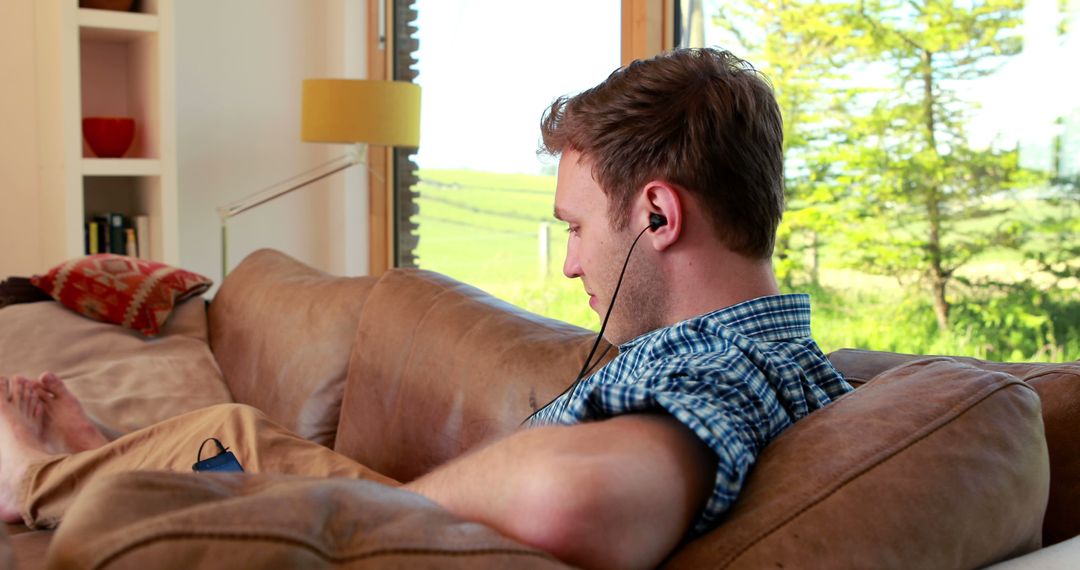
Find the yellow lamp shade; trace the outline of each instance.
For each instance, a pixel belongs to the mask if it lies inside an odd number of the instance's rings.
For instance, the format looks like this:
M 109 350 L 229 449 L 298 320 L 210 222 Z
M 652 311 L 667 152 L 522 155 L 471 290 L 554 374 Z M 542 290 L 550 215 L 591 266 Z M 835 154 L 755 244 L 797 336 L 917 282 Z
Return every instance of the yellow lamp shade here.
M 302 140 L 312 142 L 364 143 L 389 146 L 418 147 L 420 135 L 420 86 L 413 83 L 394 81 L 329 79 L 311 79 L 303 81 L 302 106 Z

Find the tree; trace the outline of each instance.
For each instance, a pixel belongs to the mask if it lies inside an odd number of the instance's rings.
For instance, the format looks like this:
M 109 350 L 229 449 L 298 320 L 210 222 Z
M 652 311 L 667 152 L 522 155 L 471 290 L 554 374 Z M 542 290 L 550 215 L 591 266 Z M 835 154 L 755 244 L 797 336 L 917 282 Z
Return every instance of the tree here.
M 1034 263 L 1041 274 L 1053 279 L 1055 288 L 1067 282 L 1080 283 L 1080 174 L 1071 176 L 1055 176 L 1050 180 L 1044 201 L 1051 209 L 1034 216 L 1024 228 L 1027 238 L 1022 249 L 1026 259 Z M 1055 169 L 1060 174 L 1060 162 Z
M 888 274 L 917 273 L 928 283 L 939 328 L 949 328 L 949 286 L 958 269 L 988 247 L 1017 244 L 1017 225 L 1003 222 L 1009 189 L 1033 182 L 1019 166 L 1016 149 L 975 148 L 969 143 L 964 127 L 974 106 L 957 96 L 962 83 L 992 74 L 1008 56 L 1018 53 L 1021 43 L 1015 29 L 1020 23 L 1021 0 L 863 0 L 850 20 L 853 30 L 863 38 L 863 63 L 871 70 L 877 61 L 888 66 L 887 84 L 877 91 L 865 90 L 855 102 L 855 113 L 844 135 L 844 152 L 837 158 L 858 188 L 862 211 L 860 223 L 852 233 L 855 256 L 851 259 L 862 268 Z
M 1022 46 L 1017 30 L 1023 0 L 744 0 L 723 2 L 714 15 L 713 25 L 727 32 L 720 47 L 731 47 L 761 66 L 772 81 L 784 116 L 788 211 L 778 236 L 776 268 L 787 286 L 795 275 L 807 270 L 816 283 L 816 255 L 824 241 L 840 237 L 843 258 L 859 270 L 897 276 L 917 276 L 928 288 L 939 329 L 949 329 L 949 289 L 959 269 L 989 247 L 1019 247 L 1024 227 L 1008 216 L 1009 190 L 1035 185 L 1037 177 L 1019 167 L 1017 149 L 977 148 L 969 142 L 965 128 L 976 105 L 959 96 L 965 84 L 993 73 Z M 804 252 L 811 253 L 810 268 L 805 267 Z
M 833 160 L 834 130 L 841 121 L 850 93 L 843 88 L 856 46 L 844 15 L 854 11 L 855 5 L 848 1 L 822 2 L 810 0 L 744 0 L 721 3 L 712 17 L 713 27 L 723 32 L 715 44 L 747 59 L 760 69 L 773 86 L 784 121 L 785 187 L 787 211 L 778 233 L 775 264 L 778 275 L 786 287 L 794 287 L 800 280 L 818 284 L 818 255 L 825 241 L 841 227 L 845 218 L 843 198 L 849 188 L 839 183 Z

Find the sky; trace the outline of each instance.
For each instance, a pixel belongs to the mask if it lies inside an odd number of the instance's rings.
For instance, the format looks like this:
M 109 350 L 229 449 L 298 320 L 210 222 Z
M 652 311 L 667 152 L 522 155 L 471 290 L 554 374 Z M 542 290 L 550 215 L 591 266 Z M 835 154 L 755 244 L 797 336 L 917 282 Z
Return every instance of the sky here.
M 541 2 L 494 0 L 418 0 L 418 82 L 422 87 L 421 146 L 416 160 L 421 168 L 460 168 L 483 171 L 536 174 L 553 161 L 536 156 L 541 115 L 556 96 L 575 93 L 598 83 L 620 65 L 621 0 L 545 0 Z M 1055 35 L 1057 1 L 1029 0 L 1024 9 L 1024 51 L 996 74 L 971 85 L 966 96 L 982 105 L 970 123 L 969 134 L 976 145 L 1022 143 L 1022 160 L 1035 167 L 1046 166 L 1050 142 L 1063 128 L 1054 124 L 1058 116 L 1073 117 L 1065 122 L 1067 147 L 1080 149 L 1080 75 L 1066 70 L 1063 63 L 1080 61 L 1080 33 L 1075 31 L 1063 41 Z M 704 0 L 706 15 L 714 12 L 712 8 L 719 0 Z M 1071 169 L 1080 170 L 1080 155 L 1071 159 Z M 1074 27 L 1080 27 L 1080 15 L 1076 15 Z
M 620 64 L 621 0 L 546 0 L 538 2 L 495 0 L 421 0 L 417 1 L 419 40 L 417 82 L 422 86 L 421 145 L 416 162 L 423 168 L 465 168 L 482 171 L 539 174 L 544 163 L 536 155 L 541 114 L 557 96 L 582 91 L 604 80 Z

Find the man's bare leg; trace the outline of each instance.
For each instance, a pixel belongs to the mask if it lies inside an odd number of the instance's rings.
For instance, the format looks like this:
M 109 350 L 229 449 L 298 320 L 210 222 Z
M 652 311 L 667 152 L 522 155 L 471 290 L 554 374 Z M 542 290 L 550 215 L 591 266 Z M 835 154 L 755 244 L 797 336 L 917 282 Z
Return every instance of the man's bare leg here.
M 67 388 L 61 379 L 51 372 L 46 372 L 40 376 L 34 386 L 37 397 L 41 401 L 43 410 L 42 419 L 42 437 L 48 451 L 55 454 L 80 452 L 100 447 L 110 441 L 88 417 L 81 403 Z
M 28 379 L 17 378 L 10 382 L 8 378 L 0 377 L 0 519 L 9 523 L 22 522 L 21 499 L 18 495 L 21 482 L 28 466 L 35 462 L 49 457 L 41 436 L 41 430 L 43 413 L 41 403 Z

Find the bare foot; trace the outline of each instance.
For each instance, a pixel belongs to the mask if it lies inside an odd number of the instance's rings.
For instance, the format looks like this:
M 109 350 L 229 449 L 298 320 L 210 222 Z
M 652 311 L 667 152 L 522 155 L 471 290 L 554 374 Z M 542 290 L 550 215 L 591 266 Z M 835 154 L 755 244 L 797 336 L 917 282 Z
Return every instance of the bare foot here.
M 29 380 L 19 377 L 9 382 L 8 378 L 0 377 L 0 519 L 9 523 L 22 522 L 21 507 L 21 500 L 18 494 L 19 486 L 27 468 L 31 463 L 49 457 L 40 438 L 40 430 L 42 413 L 38 398 L 35 396 Z
M 20 376 L 15 376 L 9 385 L 9 395 L 8 399 L 16 408 L 22 417 L 31 436 L 35 439 L 41 440 L 44 420 L 44 407 L 35 390 L 34 383 L 27 378 Z
M 43 407 L 42 438 L 48 451 L 55 454 L 79 452 L 98 448 L 109 441 L 98 427 L 89 419 L 81 403 L 67 388 L 61 379 L 51 372 L 46 372 L 39 377 L 34 387 L 37 396 Z

